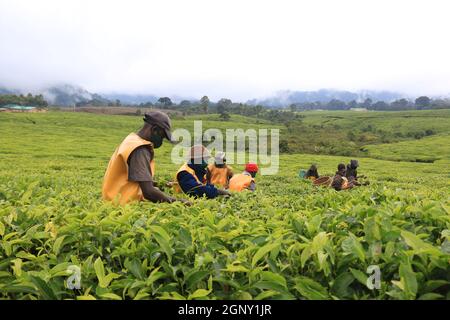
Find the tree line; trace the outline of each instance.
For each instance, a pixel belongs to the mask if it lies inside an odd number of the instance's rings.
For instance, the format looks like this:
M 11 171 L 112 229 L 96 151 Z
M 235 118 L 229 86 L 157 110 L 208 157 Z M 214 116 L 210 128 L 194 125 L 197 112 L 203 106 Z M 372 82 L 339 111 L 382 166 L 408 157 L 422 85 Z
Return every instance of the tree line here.
M 421 96 L 413 101 L 405 99 L 399 99 L 391 102 L 379 101 L 375 102 L 368 98 L 361 102 L 354 100 L 347 102 L 336 99 L 333 99 L 327 102 L 305 102 L 292 104 L 287 108 L 272 108 L 259 105 L 251 105 L 243 103 L 232 102 L 231 99 L 223 98 L 216 102 L 212 102 L 208 96 L 203 96 L 200 100 L 196 101 L 183 100 L 179 104 L 175 103 L 168 97 L 160 97 L 155 103 L 149 102 L 139 104 L 138 107 L 154 107 L 162 109 L 175 110 L 180 111 L 184 114 L 196 114 L 219 113 L 223 120 L 229 120 L 229 114 L 236 114 L 248 116 L 255 116 L 262 119 L 277 120 L 292 120 L 297 117 L 295 111 L 314 110 L 324 109 L 327 110 L 348 110 L 358 108 L 363 108 L 369 110 L 391 111 L 410 110 L 439 109 L 443 109 L 450 108 L 450 99 L 432 99 L 426 96 Z M 42 94 L 36 95 L 29 94 L 23 95 L 10 94 L 0 95 L 0 106 L 11 104 L 26 106 L 47 107 L 48 105 Z M 93 99 L 89 101 L 77 102 L 76 107 L 87 106 L 122 106 L 123 104 L 118 100 L 112 101 L 105 99 L 98 95 L 94 95 Z
M 328 102 L 307 102 L 292 104 L 287 108 L 272 108 L 259 105 L 250 105 L 242 103 L 236 103 L 227 98 L 223 98 L 216 102 L 212 102 L 207 96 L 203 96 L 200 100 L 196 101 L 184 100 L 177 104 L 173 102 L 169 97 L 160 97 L 156 103 L 149 102 L 140 104 L 139 107 L 155 107 L 161 109 L 181 111 L 184 115 L 218 113 L 221 119 L 225 121 L 229 119 L 231 114 L 235 114 L 260 118 L 278 122 L 289 122 L 299 120 L 303 116 L 296 113 L 297 111 L 312 110 L 347 110 L 359 108 L 363 108 L 369 110 L 390 111 L 411 110 L 440 109 L 450 108 L 450 99 L 432 99 L 426 96 L 421 96 L 413 101 L 405 99 L 399 99 L 389 103 L 382 101 L 373 102 L 369 97 L 360 103 L 354 100 L 349 102 L 333 99 Z
M 324 109 L 331 110 L 348 110 L 358 108 L 363 108 L 369 110 L 391 111 L 412 110 L 439 109 L 445 109 L 450 108 L 450 99 L 432 99 L 426 96 L 421 96 L 412 101 L 405 99 L 398 99 L 389 103 L 384 101 L 378 101 L 374 102 L 372 99 L 368 98 L 361 102 L 354 100 L 347 102 L 335 99 L 333 99 L 326 103 L 317 101 L 318 102 L 308 102 L 291 104 L 289 108 L 291 111 L 310 110 Z
M 304 102 L 291 104 L 288 108 L 284 108 L 290 111 L 317 110 L 321 109 L 330 110 L 347 110 L 359 108 L 370 110 L 397 111 L 404 110 L 446 109 L 450 107 L 450 99 L 432 99 L 426 96 L 421 96 L 413 101 L 403 98 L 391 102 L 379 101 L 374 102 L 372 99 L 368 98 L 361 102 L 354 100 L 347 102 L 336 99 L 333 99 L 327 102 Z M 169 97 L 160 97 L 156 103 L 149 102 L 140 104 L 139 107 L 157 107 L 163 109 L 169 109 L 181 111 L 188 114 L 207 113 L 217 113 L 222 114 L 229 113 L 256 116 L 264 114 L 272 115 L 267 110 L 283 110 L 283 108 L 272 108 L 259 105 L 251 105 L 240 103 L 234 103 L 229 99 L 223 98 L 216 102 L 211 102 L 207 96 L 203 96 L 199 101 L 194 101 L 184 100 L 177 104 L 173 102 Z
M 259 105 L 248 105 L 248 104 L 232 102 L 232 100 L 224 97 L 216 102 L 211 102 L 208 96 L 204 96 L 198 101 L 194 101 L 184 100 L 177 104 L 171 101 L 170 97 L 162 97 L 154 104 L 150 102 L 146 103 L 141 103 L 138 107 L 155 107 L 161 109 L 180 111 L 183 115 L 206 114 L 210 113 L 215 114 L 219 114 L 219 119 L 226 121 L 230 120 L 230 114 L 234 114 L 246 116 L 250 116 L 262 119 L 278 122 L 288 122 L 305 117 L 290 110 L 282 109 L 275 109 L 266 107 Z
M 47 101 L 44 99 L 43 95 L 39 94 L 40 95 L 33 95 L 30 93 L 26 94 L 28 95 L 19 94 L 21 95 L 9 94 L 0 95 L 0 106 L 5 106 L 10 104 L 14 105 L 27 106 L 32 106 L 40 108 L 47 107 L 48 105 Z

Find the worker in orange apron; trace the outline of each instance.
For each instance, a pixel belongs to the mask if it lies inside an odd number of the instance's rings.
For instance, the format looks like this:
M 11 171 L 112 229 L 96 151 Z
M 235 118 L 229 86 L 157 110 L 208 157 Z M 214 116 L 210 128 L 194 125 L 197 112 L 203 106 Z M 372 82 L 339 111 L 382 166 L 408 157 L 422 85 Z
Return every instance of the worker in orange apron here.
M 213 164 L 209 164 L 207 168 L 207 172 L 206 177 L 208 183 L 227 189 L 228 187 L 229 181 L 233 174 L 232 168 L 226 164 L 226 156 L 224 152 L 218 152 L 215 157 L 215 161 Z
M 190 150 L 187 163 L 183 164 L 176 174 L 174 187 L 176 192 L 183 192 L 191 196 L 198 197 L 202 197 L 204 196 L 209 199 L 222 195 L 229 196 L 229 192 L 223 189 L 218 188 L 207 182 L 206 177 L 208 162 L 211 156 L 208 150 L 202 145 L 195 145 Z
M 154 150 L 162 145 L 164 137 L 171 142 L 171 123 L 169 117 L 164 113 L 157 111 L 153 111 L 145 114 L 143 127 L 136 133 L 130 133 L 117 148 L 111 158 L 104 176 L 102 191 L 102 198 L 107 201 L 112 201 L 117 204 L 123 205 L 133 201 L 141 201 L 145 199 L 154 202 L 174 202 L 176 199 L 165 194 L 160 190 L 156 186 L 153 179 L 155 173 Z M 181 199 L 182 202 L 189 204 L 187 200 Z
M 346 176 L 346 168 L 345 164 L 340 164 L 338 165 L 338 169 L 333 178 L 330 186 L 336 190 L 337 191 L 353 188 L 354 186 L 353 182 L 349 181 Z
M 236 174 L 230 179 L 229 186 L 229 191 L 238 191 L 249 190 L 254 191 L 256 187 L 255 180 L 256 175 L 259 169 L 256 163 L 247 163 L 244 172 L 240 174 Z

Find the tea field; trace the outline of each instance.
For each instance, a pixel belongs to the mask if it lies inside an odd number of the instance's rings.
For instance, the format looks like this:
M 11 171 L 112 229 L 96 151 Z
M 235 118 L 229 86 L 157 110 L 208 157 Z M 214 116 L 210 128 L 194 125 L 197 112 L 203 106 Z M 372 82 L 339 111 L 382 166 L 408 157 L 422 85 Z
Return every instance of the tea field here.
M 450 299 L 450 177 L 449 136 L 445 134 L 444 120 L 433 122 L 437 135 L 411 142 L 398 141 L 400 147 L 388 144 L 370 145 L 368 155 L 377 152 L 373 158 L 358 157 L 361 167 L 359 172 L 368 176 L 371 185 L 341 192 L 315 187 L 298 177 L 298 170 L 307 168 L 313 162 L 318 164 L 320 174 L 332 174 L 339 162 L 347 163 L 351 157 L 307 154 L 284 154 L 280 156 L 280 172 L 275 176 L 257 176 L 257 190 L 214 200 L 196 199 L 190 208 L 180 204 L 156 204 L 145 202 L 116 207 L 101 200 L 102 179 L 110 156 L 125 136 L 141 126 L 141 117 L 99 115 L 80 113 L 50 112 L 41 114 L 0 114 L 0 299 L 446 299 Z M 250 118 L 232 116 L 232 122 L 216 122 L 212 116 L 204 116 L 204 127 L 268 128 L 277 126 Z M 170 146 L 166 144 L 156 151 L 157 181 L 170 181 L 178 168 L 170 162 Z M 371 273 L 366 271 L 371 265 L 380 269 L 380 287 L 371 289 L 366 285 Z M 389 127 L 391 113 L 378 113 L 374 126 Z M 174 126 L 191 129 L 194 118 L 174 119 Z M 434 149 L 439 155 L 431 163 L 411 161 L 433 153 Z M 71 287 L 74 267 L 81 273 L 80 288 Z M 342 112 L 338 121 L 351 123 L 353 115 Z M 401 125 L 412 119 L 411 128 L 417 125 L 417 118 L 409 117 Z M 236 172 L 243 166 L 233 166 Z
M 441 110 L 399 111 L 380 112 L 376 111 L 309 111 L 297 112 L 302 120 L 286 127 L 284 138 L 287 150 L 293 153 L 311 153 L 353 156 L 373 157 L 388 160 L 416 161 L 425 162 L 439 159 L 449 155 L 448 138 L 450 131 L 450 109 Z M 389 148 L 376 149 L 379 144 L 388 144 Z M 428 141 L 423 139 L 438 139 L 435 141 Z M 403 150 L 403 147 L 409 148 L 409 151 Z M 418 143 L 418 147 L 410 145 Z M 440 138 L 445 143 L 439 143 Z M 395 145 L 402 142 L 407 142 L 403 144 Z M 415 154 L 416 150 L 421 154 Z

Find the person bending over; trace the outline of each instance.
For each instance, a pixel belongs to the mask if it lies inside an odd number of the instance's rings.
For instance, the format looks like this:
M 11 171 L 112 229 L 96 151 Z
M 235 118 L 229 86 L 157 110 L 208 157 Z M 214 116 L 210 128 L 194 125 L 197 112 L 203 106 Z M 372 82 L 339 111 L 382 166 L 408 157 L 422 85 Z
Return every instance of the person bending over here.
M 191 148 L 188 161 L 184 164 L 181 167 L 176 174 L 176 191 L 180 192 L 181 191 L 188 195 L 196 197 L 202 197 L 204 196 L 209 199 L 215 198 L 222 195 L 229 196 L 229 192 L 223 189 L 218 188 L 211 184 L 207 183 L 206 176 L 208 161 L 211 157 L 209 151 L 202 145 L 196 145 Z

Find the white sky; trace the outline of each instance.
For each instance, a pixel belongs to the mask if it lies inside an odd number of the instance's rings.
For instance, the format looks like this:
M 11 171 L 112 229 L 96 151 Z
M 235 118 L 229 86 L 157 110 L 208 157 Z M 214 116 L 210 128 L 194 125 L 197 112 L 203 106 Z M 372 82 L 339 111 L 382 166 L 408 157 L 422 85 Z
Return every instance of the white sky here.
M 117 92 L 198 97 L 207 94 L 213 99 L 227 97 L 237 100 L 267 96 L 278 90 L 313 90 L 321 88 L 394 90 L 413 95 L 450 93 L 450 1 L 442 0 L 375 0 L 312 0 L 304 1 L 194 0 L 128 1 L 72 0 L 0 0 L 0 85 L 25 88 L 36 88 L 60 82 L 78 84 L 93 92 Z

